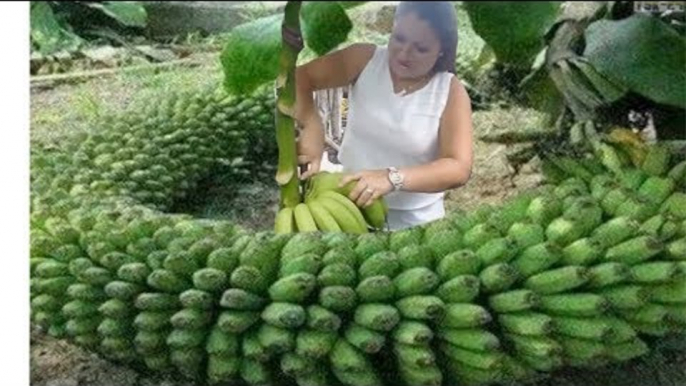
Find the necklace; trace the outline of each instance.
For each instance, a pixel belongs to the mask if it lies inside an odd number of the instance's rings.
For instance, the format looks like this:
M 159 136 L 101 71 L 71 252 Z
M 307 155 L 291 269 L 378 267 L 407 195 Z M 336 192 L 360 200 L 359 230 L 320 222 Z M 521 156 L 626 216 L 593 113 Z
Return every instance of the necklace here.
M 403 87 L 400 91 L 395 94 L 397 94 L 401 96 L 405 96 L 409 92 L 424 81 L 426 80 L 425 78 L 421 78 L 421 79 L 406 87 Z

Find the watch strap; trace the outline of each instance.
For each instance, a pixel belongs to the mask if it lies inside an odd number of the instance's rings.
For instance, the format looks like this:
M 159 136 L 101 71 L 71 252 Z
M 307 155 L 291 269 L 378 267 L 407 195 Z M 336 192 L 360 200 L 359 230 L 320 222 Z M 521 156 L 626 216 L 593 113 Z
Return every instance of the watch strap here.
M 404 183 L 404 179 L 402 175 L 397 168 L 393 167 L 388 167 L 387 169 L 389 172 L 388 176 L 390 181 L 394 188 L 394 192 L 399 190 L 403 187 Z

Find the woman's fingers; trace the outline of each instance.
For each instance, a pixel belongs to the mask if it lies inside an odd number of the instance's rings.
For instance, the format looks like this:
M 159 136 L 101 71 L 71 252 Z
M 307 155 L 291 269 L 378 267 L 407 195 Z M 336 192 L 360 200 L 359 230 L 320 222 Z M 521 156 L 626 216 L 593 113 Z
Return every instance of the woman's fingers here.
M 312 157 L 308 155 L 301 155 L 297 157 L 297 162 L 299 166 L 300 164 L 300 169 L 302 173 L 300 177 L 301 180 L 304 180 L 319 172 L 321 164 L 321 160 L 316 157 Z
M 374 201 L 380 197 L 380 195 L 379 193 L 375 191 L 363 205 L 363 207 L 369 207 Z
M 314 160 L 308 164 L 308 169 L 301 175 L 301 179 L 304 180 L 319 172 L 320 166 L 320 161 L 318 160 Z
M 351 191 L 348 197 L 350 199 L 354 202 L 356 202 L 365 189 L 369 186 L 368 185 L 365 180 L 364 180 L 360 178 Z M 344 186 L 346 184 L 344 184 L 340 186 Z
M 356 186 L 351 193 L 351 198 L 358 206 L 362 206 L 367 200 L 375 192 L 371 189 L 370 189 L 368 184 L 362 180 L 356 185 Z
M 340 188 L 344 186 L 350 182 L 355 180 L 359 180 L 361 178 L 361 174 L 357 173 L 358 174 L 347 174 L 345 175 L 340 179 L 338 187 Z
M 314 157 L 312 157 L 309 155 L 300 155 L 297 157 L 297 161 L 299 165 L 307 165 L 313 162 L 314 161 Z
M 365 189 L 360 196 L 357 201 L 357 205 L 360 207 L 364 207 L 369 202 L 373 199 L 374 195 L 375 194 L 373 190 L 369 189 Z

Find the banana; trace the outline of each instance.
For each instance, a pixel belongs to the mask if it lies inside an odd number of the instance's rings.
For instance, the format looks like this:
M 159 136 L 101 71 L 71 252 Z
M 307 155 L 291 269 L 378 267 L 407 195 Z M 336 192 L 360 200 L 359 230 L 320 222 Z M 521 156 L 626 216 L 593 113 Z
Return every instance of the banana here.
M 361 211 L 365 220 L 368 225 L 378 229 L 383 228 L 386 222 L 386 216 L 388 212 L 388 208 L 387 204 L 383 198 L 378 198 L 373 201 L 371 205 L 366 207 L 358 207 Z M 346 198 L 354 188 L 356 182 L 352 182 L 339 189 L 336 191 Z
M 342 206 L 343 205 L 356 220 L 361 227 L 367 228 L 366 221 L 359 207 L 352 201 L 347 197 L 335 191 L 326 191 L 322 193 L 321 192 L 320 197 L 325 198 L 329 198 L 339 202 Z
M 306 203 L 300 203 L 293 209 L 297 230 L 300 232 L 314 232 L 318 231 L 316 223 Z
M 613 128 L 607 135 L 607 141 L 617 146 L 628 154 L 634 166 L 641 165 L 647 153 L 647 144 L 643 142 L 638 133 L 635 133 L 629 129 L 619 128 Z
M 641 138 L 639 134 L 629 129 L 618 127 L 614 127 L 606 136 L 608 142 L 613 143 L 622 143 L 629 144 L 633 147 L 640 149 L 647 150 L 648 146 Z
M 608 144 L 601 142 L 598 147 L 600 154 L 600 160 L 606 168 L 610 170 L 616 175 L 618 176 L 623 174 L 624 163 L 615 148 Z
M 343 232 L 359 234 L 366 233 L 368 232 L 367 225 L 363 222 L 359 222 L 355 215 L 352 214 L 346 205 L 342 204 L 338 199 L 330 197 L 332 196 L 327 194 L 319 199 L 321 203 L 331 215 L 332 215 Z M 347 201 L 351 204 L 353 202 Z M 358 209 L 358 213 L 360 213 Z
M 308 188 L 305 198 L 315 198 L 321 193 L 325 191 L 332 190 L 337 191 L 339 190 L 338 185 L 344 173 L 336 172 L 321 171 L 315 175 L 310 178 L 311 184 Z
M 306 202 L 318 227 L 321 231 L 335 232 L 341 232 L 342 230 L 336 221 L 336 220 L 327 210 L 325 206 L 321 203 L 321 199 L 312 199 Z
M 627 153 L 634 167 L 640 166 L 643 162 L 647 153 L 647 151 L 637 148 L 633 147 L 632 145 L 619 143 L 618 145 L 621 149 Z
M 364 224 L 379 229 L 385 225 L 386 217 L 388 210 L 387 204 L 383 198 L 376 199 L 369 207 L 358 207 L 355 203 L 348 199 L 348 196 L 357 183 L 354 180 L 342 187 L 338 186 L 345 173 L 322 171 L 311 177 L 311 182 L 308 186 L 305 196 L 306 202 L 310 201 L 319 197 L 326 192 L 334 192 L 343 197 L 337 197 L 355 216 L 359 222 L 361 220 Z M 354 205 L 358 209 L 354 211 L 350 204 Z M 356 213 L 361 211 L 361 216 Z M 346 202 L 342 202 L 344 198 Z
M 629 154 L 622 146 L 618 145 L 609 145 L 613 147 L 619 158 L 624 168 L 625 167 L 633 167 L 631 158 Z
M 275 232 L 278 234 L 294 233 L 295 228 L 293 213 L 293 209 L 287 207 L 280 210 L 277 214 L 275 221 Z
M 590 147 L 596 155 L 596 156 L 600 157 L 601 152 L 600 147 L 600 136 L 597 132 L 595 125 L 592 120 L 586 120 L 583 127 L 584 133 L 584 137 L 586 141 L 590 146 Z
M 570 129 L 569 133 L 570 143 L 579 146 L 585 143 L 584 126 L 586 124 L 582 121 L 577 121 Z
M 362 208 L 362 212 L 365 219 L 367 223 L 374 228 L 380 229 L 383 228 L 386 223 L 386 216 L 388 212 L 388 207 L 385 201 L 377 199 L 370 206 Z

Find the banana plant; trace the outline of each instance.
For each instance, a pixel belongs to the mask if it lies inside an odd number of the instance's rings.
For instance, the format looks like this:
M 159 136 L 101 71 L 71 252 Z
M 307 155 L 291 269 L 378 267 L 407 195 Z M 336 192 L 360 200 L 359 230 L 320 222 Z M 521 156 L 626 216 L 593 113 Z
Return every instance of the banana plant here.
M 225 75 L 224 84 L 227 91 L 235 95 L 247 96 L 265 83 L 274 82 L 276 97 L 275 121 L 278 156 L 278 165 L 275 178 L 280 190 L 280 207 L 275 219 L 274 229 L 278 233 L 321 231 L 341 231 L 353 233 L 365 233 L 373 229 L 381 229 L 385 224 L 388 208 L 383 198 L 378 198 L 369 206 L 358 206 L 348 198 L 352 182 L 343 187 L 337 186 L 344 173 L 322 172 L 305 182 L 300 182 L 297 160 L 295 118 L 296 95 L 295 72 L 299 54 L 307 47 L 314 56 L 324 55 L 347 40 L 353 25 L 345 10 L 363 2 L 310 2 L 288 1 L 283 13 L 251 22 L 238 27 L 233 31 L 222 53 L 221 58 Z
M 276 137 L 278 148 L 278 167 L 275 178 L 280 188 L 280 207 L 293 208 L 303 201 L 297 170 L 297 161 L 294 110 L 296 103 L 295 70 L 299 55 L 305 47 L 318 56 L 325 54 L 346 41 L 353 25 L 345 10 L 364 2 L 312 2 L 290 1 L 285 6 L 283 13 L 260 19 L 239 26 L 234 29 L 226 43 L 221 56 L 224 73 L 224 87 L 230 93 L 240 96 L 247 96 L 261 86 L 269 82 L 274 82 L 277 100 L 275 113 Z
M 101 35 L 106 32 L 110 34 L 130 28 L 144 28 L 147 24 L 148 16 L 143 3 L 135 1 L 81 1 L 63 2 L 57 1 L 41 2 L 31 1 L 30 6 L 30 32 L 32 48 L 44 55 L 50 55 L 62 50 L 69 51 L 76 51 L 84 45 L 90 36 Z
M 636 12 L 622 2 L 532 2 L 528 3 L 475 1 L 464 4 L 474 30 L 494 51 L 499 66 L 519 69 L 523 77 L 516 76 L 517 102 L 544 113 L 540 125 L 545 130 L 506 132 L 488 141 L 520 146 L 524 144 L 522 161 L 526 163 L 535 153 L 529 149 L 566 148 L 573 151 L 602 153 L 597 144 L 599 138 L 615 141 L 618 132 L 623 144 L 632 143 L 634 147 L 626 156 L 630 157 L 641 149 L 625 122 L 630 109 L 655 111 L 656 137 L 660 140 L 683 139 L 683 120 L 686 114 L 686 76 L 684 72 L 686 43 L 682 31 L 659 17 Z

